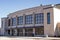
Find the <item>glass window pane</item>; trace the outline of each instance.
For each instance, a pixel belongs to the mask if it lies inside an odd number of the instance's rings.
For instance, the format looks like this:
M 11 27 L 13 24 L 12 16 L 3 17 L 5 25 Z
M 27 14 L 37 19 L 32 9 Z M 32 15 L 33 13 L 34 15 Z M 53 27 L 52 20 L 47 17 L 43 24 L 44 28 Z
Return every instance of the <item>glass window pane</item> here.
M 22 25 L 23 23 L 23 16 L 19 16 L 21 17 L 18 17 L 18 25 Z
M 35 14 L 35 23 L 38 24 L 43 24 L 44 20 L 44 14 L 42 13 L 38 13 L 40 14 Z
M 32 24 L 33 22 L 33 16 L 31 15 L 26 15 L 25 18 L 25 24 Z
M 47 24 L 50 24 L 50 13 L 47 13 Z
M 15 26 L 16 24 L 16 18 L 12 18 L 12 26 Z

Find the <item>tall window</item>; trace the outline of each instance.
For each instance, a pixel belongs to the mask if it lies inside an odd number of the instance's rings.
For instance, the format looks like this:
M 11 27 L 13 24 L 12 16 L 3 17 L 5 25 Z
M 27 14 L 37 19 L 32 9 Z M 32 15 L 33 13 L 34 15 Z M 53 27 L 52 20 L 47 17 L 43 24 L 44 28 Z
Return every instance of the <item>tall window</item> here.
M 21 17 L 18 17 L 18 25 L 22 25 L 23 23 L 23 16 L 19 16 Z
M 12 18 L 12 26 L 16 26 L 16 18 Z
M 33 22 L 33 16 L 31 15 L 26 15 L 25 18 L 25 24 L 32 24 Z
M 1 25 L 3 29 L 3 22 L 4 21 L 1 21 L 2 23 Z
M 43 24 L 44 22 L 44 14 L 42 13 L 38 13 L 40 14 L 35 14 L 35 23 L 38 24 Z
M 50 24 L 50 13 L 47 13 L 47 24 Z
M 8 21 L 8 26 L 10 26 L 10 18 Z

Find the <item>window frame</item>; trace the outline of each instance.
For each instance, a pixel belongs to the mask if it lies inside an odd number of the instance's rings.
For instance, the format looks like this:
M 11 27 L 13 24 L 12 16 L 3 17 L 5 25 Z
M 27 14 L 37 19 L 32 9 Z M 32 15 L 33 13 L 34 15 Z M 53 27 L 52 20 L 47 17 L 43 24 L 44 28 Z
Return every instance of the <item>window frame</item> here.
M 39 14 L 35 14 L 35 24 L 44 24 L 44 13 L 37 13 Z
M 16 26 L 16 17 L 15 17 L 13 18 L 12 19 L 12 26 Z
M 47 24 L 50 24 L 50 12 L 48 12 L 47 15 Z
M 23 16 L 21 16 L 17 17 L 18 22 L 17 20 L 17 25 L 23 25 Z
M 25 15 L 25 24 L 33 24 L 33 15 L 31 14 L 29 15 Z

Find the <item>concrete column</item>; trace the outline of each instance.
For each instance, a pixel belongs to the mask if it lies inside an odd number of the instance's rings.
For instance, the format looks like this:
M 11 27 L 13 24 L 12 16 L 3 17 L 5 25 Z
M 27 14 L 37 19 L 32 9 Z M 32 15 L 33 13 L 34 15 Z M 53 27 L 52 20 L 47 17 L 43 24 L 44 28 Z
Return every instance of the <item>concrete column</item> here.
M 35 15 L 33 11 L 33 22 L 34 28 L 35 26 Z M 33 33 L 35 37 L 35 28 L 34 29 L 33 27 Z
M 10 20 L 10 26 L 12 26 L 12 17 Z
M 23 36 L 25 36 L 25 29 L 23 27 Z
M 23 24 L 25 27 L 25 14 L 23 14 Z
M 35 27 L 35 15 L 33 11 L 33 24 Z
M 6 21 L 7 25 L 7 28 L 9 23 L 8 20 L 10 19 L 7 19 L 7 23 Z
M 35 28 L 33 28 L 33 33 L 35 37 Z
M 23 27 L 26 27 L 25 26 L 25 14 L 23 14 Z M 23 36 L 25 36 L 25 29 L 23 28 Z
M 16 15 L 16 26 L 16 28 L 18 24 L 18 20 L 17 19 L 18 19 Z
M 12 29 L 10 29 L 10 37 L 12 34 Z
M 17 36 L 17 29 L 13 30 L 15 31 L 14 35 Z
M 57 32 L 59 36 L 60 34 L 60 29 L 59 26 L 57 30 L 59 31 Z

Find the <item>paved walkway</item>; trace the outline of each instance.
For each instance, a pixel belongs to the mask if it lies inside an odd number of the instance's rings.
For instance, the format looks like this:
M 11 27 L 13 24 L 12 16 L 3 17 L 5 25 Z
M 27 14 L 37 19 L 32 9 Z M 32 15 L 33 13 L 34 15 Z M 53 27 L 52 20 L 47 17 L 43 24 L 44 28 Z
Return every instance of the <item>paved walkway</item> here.
M 50 37 L 0 37 L 0 40 L 60 40 L 60 38 Z

